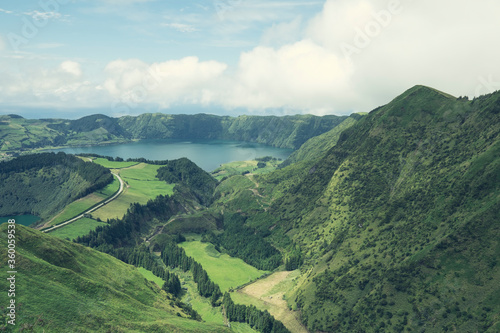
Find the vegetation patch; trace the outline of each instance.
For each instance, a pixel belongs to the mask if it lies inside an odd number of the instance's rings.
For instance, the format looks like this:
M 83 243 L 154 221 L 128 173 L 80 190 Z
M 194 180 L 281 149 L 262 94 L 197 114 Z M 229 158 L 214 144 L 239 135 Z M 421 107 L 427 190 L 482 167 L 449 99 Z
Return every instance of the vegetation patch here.
M 124 167 L 123 169 L 115 170 L 126 183 L 126 187 L 121 195 L 105 206 L 92 213 L 92 218 L 98 218 L 104 221 L 115 218 L 122 218 L 131 204 L 135 203 L 144 204 L 160 195 L 172 195 L 175 184 L 169 184 L 156 178 L 157 169 L 161 166 L 143 163 L 139 163 L 129 167 Z
M 82 218 L 69 224 L 62 227 L 56 229 L 48 233 L 52 236 L 68 240 L 73 240 L 80 236 L 86 235 L 91 231 L 95 230 L 97 227 L 106 225 L 106 223 L 101 222 L 88 218 Z
M 104 158 L 96 158 L 92 160 L 94 161 L 93 162 L 102 166 L 109 169 L 121 169 L 130 167 L 138 164 L 138 162 L 130 161 L 109 161 L 108 159 Z
M 222 292 L 243 285 L 260 277 L 267 272 L 259 270 L 247 264 L 242 260 L 237 258 L 233 258 L 226 254 L 221 254 L 215 250 L 214 245 L 209 243 L 205 243 L 198 241 L 191 241 L 178 244 L 185 250 L 187 255 L 193 257 L 196 261 L 200 263 L 207 272 L 211 280 L 220 286 Z

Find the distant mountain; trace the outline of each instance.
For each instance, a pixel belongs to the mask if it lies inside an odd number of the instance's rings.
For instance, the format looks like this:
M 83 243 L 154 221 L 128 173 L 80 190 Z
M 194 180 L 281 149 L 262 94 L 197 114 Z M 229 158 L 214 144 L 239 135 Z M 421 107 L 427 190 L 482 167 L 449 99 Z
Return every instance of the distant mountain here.
M 372 111 L 340 134 L 338 142 L 318 159 L 296 163 L 267 175 L 257 177 L 259 196 L 251 196 L 246 188 L 254 188 L 255 184 L 239 182 L 230 192 L 233 199 L 228 201 L 228 194 L 214 204 L 226 214 L 239 212 L 246 220 L 245 225 L 282 250 L 292 266 L 302 263 L 303 275 L 292 292 L 286 295 L 293 308 L 300 310 L 303 322 L 311 332 L 401 332 L 405 331 L 438 332 L 500 332 L 500 267 L 497 262 L 500 251 L 500 92 L 473 99 L 457 98 L 428 87 L 417 86 L 410 89 L 387 105 Z M 325 135 L 310 140 L 317 147 L 331 145 L 332 137 Z M 270 206 L 259 209 L 267 201 Z
M 48 119 L 33 120 L 11 115 L 7 116 L 0 116 L 0 152 L 16 153 L 36 148 L 52 146 L 62 146 L 95 145 L 109 143 L 117 143 L 143 139 L 182 139 L 193 140 L 202 139 L 246 141 L 261 143 L 277 147 L 297 149 L 310 138 L 327 132 L 342 122 L 346 117 L 329 116 L 319 117 L 308 115 L 301 115 L 281 117 L 269 116 L 247 116 L 233 117 L 202 114 L 192 115 L 171 115 L 156 113 L 158 114 L 144 114 L 136 117 L 128 116 L 117 118 L 113 118 L 103 115 L 92 115 L 76 120 Z

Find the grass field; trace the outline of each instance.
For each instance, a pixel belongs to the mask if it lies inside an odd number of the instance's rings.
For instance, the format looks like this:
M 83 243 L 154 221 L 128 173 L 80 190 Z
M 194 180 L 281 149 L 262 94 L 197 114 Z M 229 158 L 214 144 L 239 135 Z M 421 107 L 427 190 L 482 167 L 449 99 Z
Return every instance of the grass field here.
M 154 282 L 157 286 L 161 288 L 163 285 L 165 281 L 162 278 L 158 277 L 155 275 L 150 271 L 144 268 L 140 267 L 139 266 L 138 271 L 149 281 L 150 281 Z
M 235 175 L 240 175 L 244 173 L 259 174 L 263 174 L 268 173 L 274 171 L 281 162 L 277 160 L 273 160 L 265 162 L 266 166 L 261 168 L 257 167 L 258 161 L 256 160 L 249 161 L 239 161 L 227 163 L 222 165 L 211 173 L 213 177 L 220 181 L 221 179 Z
M 93 206 L 111 196 L 119 189 L 119 182 L 115 177 L 113 182 L 101 190 L 90 194 L 85 197 L 75 201 L 70 204 L 64 208 L 62 212 L 55 216 L 49 223 L 49 225 L 55 225 L 61 223 L 70 219 L 84 212 Z
M 212 281 L 219 285 L 222 292 L 228 291 L 231 288 L 235 288 L 251 281 L 255 280 L 266 273 L 247 264 L 242 260 L 237 258 L 233 258 L 226 254 L 222 254 L 215 250 L 214 246 L 209 243 L 203 243 L 199 241 L 191 241 L 178 244 L 185 249 L 187 255 L 193 257 L 196 261 L 200 263 L 207 272 Z
M 83 218 L 48 233 L 52 236 L 55 236 L 63 239 L 67 239 L 72 240 L 78 237 L 78 236 L 82 236 L 87 234 L 99 226 L 103 226 L 107 224 L 105 223 L 96 221 L 92 219 L 87 218 Z
M 182 297 L 183 302 L 190 305 L 202 318 L 204 322 L 216 324 L 223 324 L 224 322 L 223 316 L 220 307 L 215 308 L 211 306 L 209 299 L 200 296 L 197 291 L 196 283 L 193 281 L 191 272 L 184 272 L 177 268 L 178 269 L 171 270 L 180 277 L 183 289 L 187 289 Z M 256 333 L 258 332 L 245 323 L 241 323 L 231 322 L 231 331 L 237 333 Z
M 108 161 L 107 159 L 101 158 L 97 158 L 93 159 L 93 162 L 103 166 L 104 167 L 110 169 L 120 169 L 130 167 L 139 164 L 139 162 L 124 162 Z
M 122 218 L 131 204 L 134 203 L 146 204 L 148 200 L 156 198 L 159 195 L 172 195 L 174 184 L 168 184 L 156 178 L 157 169 L 162 166 L 139 163 L 127 168 L 115 169 L 114 172 L 118 173 L 127 184 L 127 186 L 122 194 L 112 202 L 92 213 L 93 218 L 99 218 L 104 221 L 114 218 Z M 113 162 L 116 163 L 125 163 L 123 162 Z

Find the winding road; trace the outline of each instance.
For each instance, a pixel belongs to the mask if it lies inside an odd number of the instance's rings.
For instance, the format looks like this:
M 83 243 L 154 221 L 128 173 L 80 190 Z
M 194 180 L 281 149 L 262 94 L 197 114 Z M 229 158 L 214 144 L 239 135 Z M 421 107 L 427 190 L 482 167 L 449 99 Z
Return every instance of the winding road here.
M 85 215 L 90 213 L 102 207 L 115 199 L 122 193 L 125 186 L 124 187 L 124 182 L 118 174 L 112 173 L 118 179 L 120 183 L 120 187 L 117 193 L 114 194 L 111 198 L 107 199 L 103 202 L 92 208 L 73 218 L 69 220 L 59 224 L 51 227 L 51 228 L 43 230 L 44 233 L 49 232 L 73 222 L 84 217 Z

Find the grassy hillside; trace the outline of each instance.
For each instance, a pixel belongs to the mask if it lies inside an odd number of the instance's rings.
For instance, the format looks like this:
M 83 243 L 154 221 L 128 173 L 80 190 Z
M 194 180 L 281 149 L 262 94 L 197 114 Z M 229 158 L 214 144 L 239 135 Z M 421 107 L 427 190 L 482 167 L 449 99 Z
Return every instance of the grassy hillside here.
M 98 158 L 94 162 L 113 169 L 113 172 L 117 173 L 126 182 L 127 186 L 123 193 L 114 201 L 92 213 L 92 217 L 104 221 L 115 218 L 121 218 L 127 211 L 131 204 L 136 203 L 145 204 L 150 200 L 155 198 L 159 195 L 173 195 L 174 184 L 163 181 L 156 177 L 157 170 L 162 166 L 143 163 L 121 162 L 110 162 L 106 159 Z
M 500 274 L 496 258 L 500 255 L 498 213 L 500 209 L 500 115 L 500 93 L 484 96 L 471 101 L 451 96 L 427 87 L 415 86 L 387 105 L 373 111 L 340 134 L 338 140 L 325 134 L 309 141 L 316 147 L 331 146 L 319 159 L 305 159 L 266 175 L 249 177 L 234 176 L 222 182 L 216 190 L 217 199 L 212 207 L 226 214 L 237 213 L 245 218 L 245 226 L 282 251 L 284 261 L 304 262 L 301 268 L 302 274 L 285 296 L 293 308 L 301 311 L 303 323 L 313 332 L 385 332 L 420 331 L 495 332 L 499 330 L 500 292 L 498 285 Z
M 461 331 L 497 332 L 500 327 L 500 289 L 498 285 L 500 274 L 497 258 L 500 253 L 498 214 L 500 207 L 500 141 L 500 93 L 481 97 L 473 101 L 455 98 L 426 87 L 416 86 L 385 106 L 372 112 L 342 134 L 337 144 L 319 161 L 282 197 L 275 202 L 271 210 L 280 227 L 300 246 L 307 259 L 305 268 L 309 268 L 297 290 L 288 295 L 294 306 L 301 309 L 304 322 L 311 331 L 407 331 L 424 330 L 428 332 Z
M 300 161 L 313 160 L 321 157 L 336 144 L 342 132 L 356 123 L 361 116 L 356 114 L 355 113 L 331 130 L 318 136 L 313 137 L 307 141 L 297 150 L 293 152 L 281 166 L 281 168 Z
M 187 319 L 181 308 L 176 305 L 175 299 L 144 278 L 137 269 L 103 253 L 72 243 L 17 225 L 16 230 L 16 300 L 17 328 L 32 325 L 36 332 L 198 332 L 225 332 L 229 330 L 220 325 L 202 323 Z M 7 272 L 7 225 L 0 225 L 0 269 Z M 3 278 L 0 284 L 3 290 L 7 290 L 7 281 Z M 7 292 L 1 295 L 2 303 L 6 304 Z
M 0 163 L 0 181 L 2 185 L 0 189 L 0 216 L 17 215 L 26 213 L 36 215 L 44 219 L 53 216 L 71 202 L 97 190 L 101 190 L 113 180 L 111 173 L 106 169 L 100 166 L 85 162 L 73 156 L 64 154 L 45 153 L 41 154 L 24 156 L 7 162 Z

